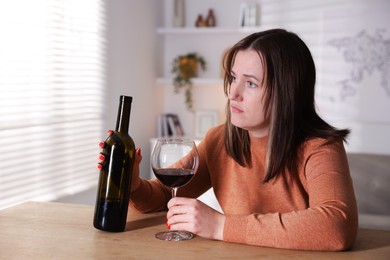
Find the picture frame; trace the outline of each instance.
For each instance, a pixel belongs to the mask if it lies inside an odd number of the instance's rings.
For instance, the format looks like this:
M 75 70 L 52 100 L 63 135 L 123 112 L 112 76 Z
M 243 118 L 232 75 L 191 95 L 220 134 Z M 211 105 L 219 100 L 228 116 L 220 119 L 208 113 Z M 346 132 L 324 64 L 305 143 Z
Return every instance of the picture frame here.
M 211 110 L 206 111 L 198 110 L 199 111 L 195 111 L 195 137 L 198 138 L 203 138 L 209 129 L 217 125 L 218 123 L 218 112 L 216 111 L 209 111 Z

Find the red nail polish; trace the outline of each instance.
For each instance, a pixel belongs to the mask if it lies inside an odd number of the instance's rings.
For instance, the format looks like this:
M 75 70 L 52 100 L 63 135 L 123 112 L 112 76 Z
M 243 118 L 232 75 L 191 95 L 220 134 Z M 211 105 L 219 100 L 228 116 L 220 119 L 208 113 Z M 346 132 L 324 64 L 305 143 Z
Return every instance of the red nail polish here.
M 112 130 L 108 130 L 107 132 L 108 136 L 110 136 L 114 133 L 113 132 Z
M 105 156 L 104 155 L 100 153 L 98 157 L 98 158 L 100 161 L 104 161 L 105 160 Z
M 171 228 L 171 226 L 169 224 L 168 227 L 169 231 Z
M 137 150 L 137 154 L 140 155 L 141 153 L 141 148 L 138 148 Z
M 104 148 L 105 147 L 105 143 L 106 142 L 103 141 L 99 142 L 99 146 L 100 148 Z
M 103 165 L 102 164 L 98 164 L 97 167 L 98 170 L 102 170 L 103 169 Z

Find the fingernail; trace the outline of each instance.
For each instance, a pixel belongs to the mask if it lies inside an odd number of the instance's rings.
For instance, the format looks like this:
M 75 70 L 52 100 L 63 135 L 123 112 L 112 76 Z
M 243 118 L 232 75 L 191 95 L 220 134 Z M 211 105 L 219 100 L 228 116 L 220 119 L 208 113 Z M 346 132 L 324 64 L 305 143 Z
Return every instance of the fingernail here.
M 105 143 L 106 142 L 103 141 L 99 142 L 99 146 L 100 148 L 104 148 L 105 147 Z
M 142 154 L 141 153 L 141 148 L 138 148 L 136 152 L 137 152 L 138 155 Z
M 102 170 L 103 169 L 103 165 L 102 164 L 98 164 L 97 167 L 98 170 Z
M 98 158 L 100 161 L 104 161 L 105 160 L 105 156 L 104 155 L 100 153 L 98 157 Z
M 168 227 L 169 231 L 171 228 L 171 226 L 169 224 Z
M 110 137 L 113 133 L 113 131 L 112 130 L 108 130 L 107 133 Z

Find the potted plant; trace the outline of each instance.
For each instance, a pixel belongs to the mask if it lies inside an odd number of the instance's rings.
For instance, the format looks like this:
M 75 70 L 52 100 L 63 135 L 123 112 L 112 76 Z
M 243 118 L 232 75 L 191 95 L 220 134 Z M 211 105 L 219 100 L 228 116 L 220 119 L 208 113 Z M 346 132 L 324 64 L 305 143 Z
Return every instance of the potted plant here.
M 185 92 L 185 101 L 187 108 L 191 111 L 193 110 L 192 87 L 192 78 L 197 77 L 198 73 L 199 66 L 202 70 L 206 70 L 206 63 L 203 57 L 200 56 L 196 53 L 189 53 L 185 55 L 180 55 L 173 60 L 172 65 L 172 71 L 175 75 L 173 79 L 173 84 L 175 88 L 175 92 L 178 93 L 183 87 Z

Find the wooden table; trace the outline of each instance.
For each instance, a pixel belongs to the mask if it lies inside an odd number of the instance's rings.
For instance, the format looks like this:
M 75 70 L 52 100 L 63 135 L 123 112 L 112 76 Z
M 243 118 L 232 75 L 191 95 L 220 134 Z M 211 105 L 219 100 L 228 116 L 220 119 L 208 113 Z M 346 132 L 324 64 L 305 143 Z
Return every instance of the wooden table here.
M 166 230 L 165 221 L 165 213 L 141 214 L 130 211 L 128 218 L 126 232 L 116 233 L 103 232 L 95 229 L 92 224 L 93 206 L 70 204 L 30 202 L 0 211 L 0 259 L 105 259 L 109 258 L 122 259 L 213 259 L 217 258 L 246 259 L 258 258 L 285 259 L 295 258 L 312 259 L 390 259 L 390 231 L 369 230 L 361 229 L 358 234 L 358 238 L 352 250 L 345 252 L 325 252 L 288 250 L 260 247 L 209 240 L 198 237 L 188 241 L 162 241 L 155 238 L 154 234 L 159 231 Z

